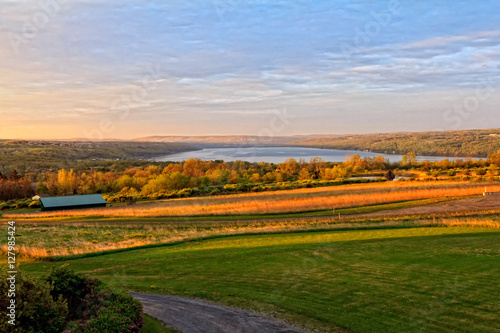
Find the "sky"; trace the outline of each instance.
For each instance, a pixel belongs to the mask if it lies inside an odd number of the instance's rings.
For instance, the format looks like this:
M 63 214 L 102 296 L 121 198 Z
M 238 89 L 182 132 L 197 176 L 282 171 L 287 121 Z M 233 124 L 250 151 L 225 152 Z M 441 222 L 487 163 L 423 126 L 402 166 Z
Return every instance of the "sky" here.
M 90 139 L 116 138 L 125 139 L 154 135 L 246 135 L 277 136 L 311 134 L 346 134 L 491 128 L 500 128 L 500 119 L 497 107 L 500 103 L 500 2 L 496 0 L 472 1 L 443 0 L 423 1 L 265 0 L 72 0 L 0 0 L 0 138 L 53 139 L 85 138 Z

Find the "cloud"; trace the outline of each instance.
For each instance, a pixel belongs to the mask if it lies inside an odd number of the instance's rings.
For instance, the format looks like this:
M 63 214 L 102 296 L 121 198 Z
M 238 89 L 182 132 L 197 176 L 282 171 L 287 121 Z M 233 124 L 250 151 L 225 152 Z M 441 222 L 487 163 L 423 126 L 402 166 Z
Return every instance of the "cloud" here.
M 290 132 L 326 132 L 329 120 L 336 122 L 329 132 L 375 132 L 388 124 L 388 119 L 403 119 L 399 127 L 420 129 L 426 126 L 416 114 L 413 106 L 422 105 L 422 112 L 442 112 L 446 105 L 461 95 L 470 95 L 486 77 L 492 85 L 498 85 L 500 64 L 500 32 L 496 27 L 500 17 L 500 5 L 494 0 L 479 3 L 422 1 L 417 3 L 401 2 L 400 10 L 392 16 L 390 23 L 348 58 L 339 47 L 342 42 L 353 43 L 357 33 L 374 20 L 374 14 L 387 9 L 388 1 L 256 1 L 215 2 L 198 0 L 184 1 L 108 1 L 78 0 L 65 3 L 16 53 L 8 36 L 22 34 L 23 26 L 42 10 L 37 0 L 18 2 L 0 0 L 0 50 L 1 75 L 0 80 L 0 109 L 15 122 L 29 122 L 53 119 L 80 132 L 104 118 L 116 118 L 115 101 L 142 93 L 143 97 L 129 104 L 127 115 L 116 121 L 116 131 L 109 136 L 130 135 L 132 123 L 142 125 L 134 130 L 145 132 L 162 124 L 162 132 L 191 128 L 201 134 L 217 129 L 229 135 L 235 130 L 257 134 L 268 111 L 288 107 L 297 117 L 297 124 L 290 127 Z M 500 126 L 487 102 L 484 106 L 484 118 L 493 119 L 490 126 Z M 359 124 L 359 113 L 370 119 L 377 118 L 365 124 Z M 422 104 L 419 100 L 432 96 L 433 104 Z M 193 119 L 204 119 L 204 124 L 193 126 Z M 158 68 L 154 78 L 150 78 L 151 68 Z M 143 81 L 148 78 L 149 87 L 143 90 Z M 245 124 L 239 124 L 238 117 L 245 117 Z M 475 125 L 471 118 L 465 124 Z

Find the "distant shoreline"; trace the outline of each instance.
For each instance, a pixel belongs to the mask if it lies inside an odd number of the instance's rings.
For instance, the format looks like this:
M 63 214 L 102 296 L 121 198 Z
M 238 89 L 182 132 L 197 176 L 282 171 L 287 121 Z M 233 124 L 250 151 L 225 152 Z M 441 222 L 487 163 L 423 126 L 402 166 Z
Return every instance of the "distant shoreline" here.
M 254 163 L 259 162 L 280 163 L 289 158 L 310 160 L 313 157 L 320 157 L 326 161 L 334 162 L 335 163 L 344 161 L 347 155 L 353 155 L 358 154 L 362 157 L 371 157 L 382 156 L 393 162 L 400 161 L 404 155 L 398 154 L 388 154 L 382 153 L 361 151 L 311 147 L 282 145 L 278 146 L 261 146 L 217 147 L 207 147 L 200 150 L 194 150 L 159 156 L 149 159 L 150 161 L 161 162 L 170 161 L 174 162 L 186 160 L 192 158 L 198 158 L 202 160 L 218 160 L 231 161 L 240 160 Z M 417 161 L 439 161 L 447 159 L 452 160 L 465 159 L 460 157 L 417 155 Z M 478 157 L 470 159 L 483 159 Z

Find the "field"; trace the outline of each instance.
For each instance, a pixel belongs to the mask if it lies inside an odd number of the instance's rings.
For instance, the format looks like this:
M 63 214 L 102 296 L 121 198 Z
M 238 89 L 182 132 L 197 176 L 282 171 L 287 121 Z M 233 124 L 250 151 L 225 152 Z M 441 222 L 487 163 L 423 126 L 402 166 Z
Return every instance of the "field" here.
M 500 309 L 495 292 L 500 279 L 500 203 L 497 196 L 480 196 L 486 185 L 489 191 L 500 191 L 499 183 L 455 182 L 392 182 L 348 185 L 143 202 L 130 205 L 125 203 L 102 209 L 28 214 L 20 212 L 4 214 L 4 218 L 15 219 L 21 271 L 37 275 L 66 262 L 76 271 L 89 273 L 114 287 L 125 290 L 201 298 L 234 307 L 255 310 L 313 331 L 334 332 L 498 332 L 500 328 L 498 313 Z M 152 318 L 146 317 L 146 332 L 171 332 Z
M 19 251 L 22 258 L 42 258 L 114 250 L 132 247 L 177 242 L 186 240 L 246 233 L 280 233 L 289 231 L 324 230 L 381 226 L 462 225 L 475 225 L 496 226 L 496 217 L 500 212 L 500 204 L 495 197 L 476 196 L 484 189 L 484 184 L 435 182 L 426 183 L 414 182 L 360 184 L 221 196 L 190 198 L 139 203 L 131 205 L 117 205 L 103 209 L 80 210 L 31 214 L 4 214 L 4 218 L 16 219 L 18 226 Z M 2 251 L 6 252 L 7 246 L 2 240 Z M 500 187 L 489 183 L 488 189 Z
M 497 332 L 500 328 L 498 317 L 500 309 L 496 294 L 500 269 L 500 230 L 492 228 L 435 228 L 420 228 L 337 231 L 268 235 L 236 236 L 148 249 L 142 249 L 69 261 L 71 267 L 79 271 L 90 273 L 115 287 L 131 290 L 199 297 L 238 307 L 252 308 L 312 328 L 324 331 L 342 328 L 362 332 L 455 332 L 466 331 Z M 61 263 L 37 262 L 22 264 L 23 271 L 38 273 Z
M 57 218 L 136 217 L 176 217 L 251 214 L 282 213 L 321 210 L 331 210 L 339 208 L 362 206 L 404 201 L 449 197 L 464 197 L 483 194 L 486 184 L 472 183 L 448 183 L 444 182 L 428 183 L 401 182 L 391 186 L 391 183 L 378 183 L 363 185 L 348 185 L 310 189 L 302 189 L 264 193 L 194 198 L 161 201 L 152 203 L 138 204 L 125 207 L 121 205 L 110 208 L 32 213 L 10 213 L 4 214 L 4 218 L 17 219 L 30 219 L 41 220 L 49 218 Z M 488 191 L 500 191 L 499 183 L 487 183 Z

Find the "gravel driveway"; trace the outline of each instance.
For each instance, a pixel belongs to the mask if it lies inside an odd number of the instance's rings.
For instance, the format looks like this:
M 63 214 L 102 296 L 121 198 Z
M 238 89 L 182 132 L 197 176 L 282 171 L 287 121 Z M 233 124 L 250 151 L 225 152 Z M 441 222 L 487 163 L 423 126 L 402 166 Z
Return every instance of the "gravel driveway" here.
M 272 318 L 264 317 L 252 312 L 235 309 L 214 304 L 200 300 L 168 295 L 151 294 L 132 292 L 128 293 L 143 304 L 144 312 L 164 322 L 169 326 L 177 329 L 185 333 L 286 333 L 299 333 L 306 332 L 291 326 Z

